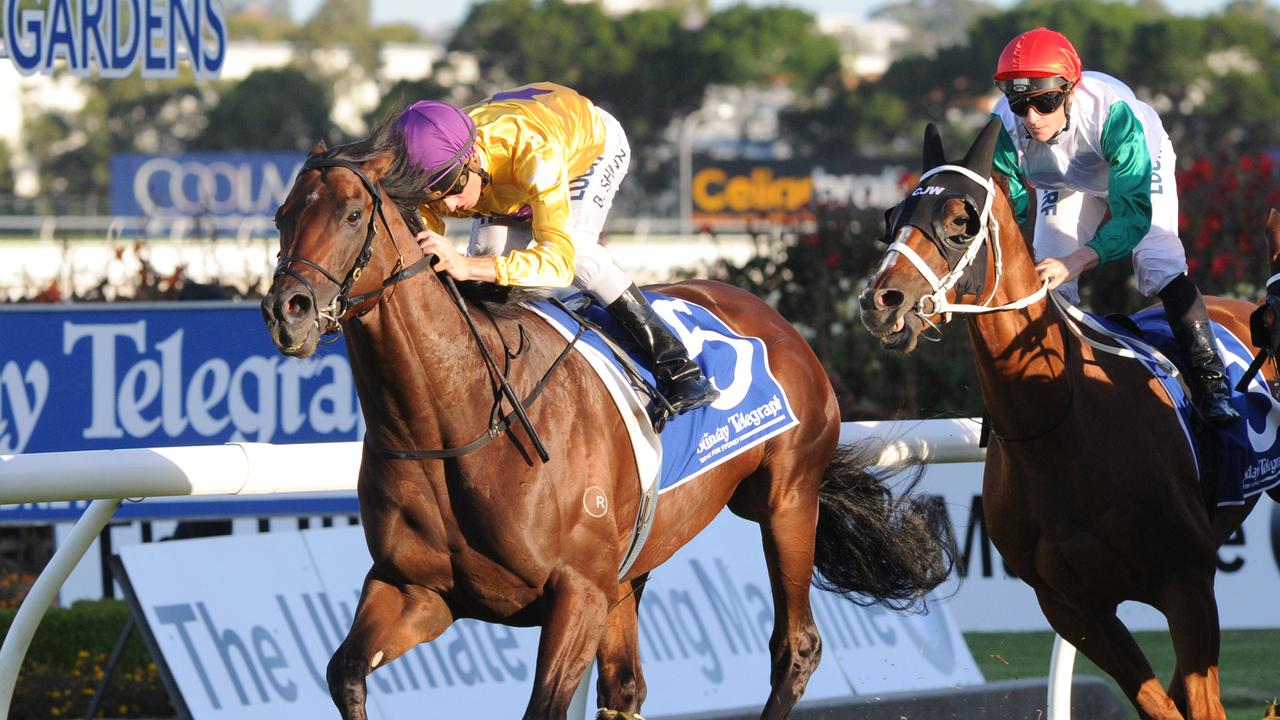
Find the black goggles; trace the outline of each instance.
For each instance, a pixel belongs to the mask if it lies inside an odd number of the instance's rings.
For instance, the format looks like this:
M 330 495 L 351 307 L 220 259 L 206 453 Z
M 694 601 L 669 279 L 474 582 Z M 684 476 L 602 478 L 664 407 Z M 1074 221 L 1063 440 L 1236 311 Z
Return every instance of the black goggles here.
M 1069 95 L 1069 89 L 1060 89 L 1013 97 L 1009 97 L 1009 107 L 1014 114 L 1024 118 L 1032 107 L 1041 115 L 1051 114 L 1061 107 Z
M 427 203 L 434 203 L 447 197 L 461 193 L 465 188 L 469 180 L 470 172 L 467 167 L 466 163 L 461 163 L 453 170 L 446 173 L 434 183 L 427 187 Z

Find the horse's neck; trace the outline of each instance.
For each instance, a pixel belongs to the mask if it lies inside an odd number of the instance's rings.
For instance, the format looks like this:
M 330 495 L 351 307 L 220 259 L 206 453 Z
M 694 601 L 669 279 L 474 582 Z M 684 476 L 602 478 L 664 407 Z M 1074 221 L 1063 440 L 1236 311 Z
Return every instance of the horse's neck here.
M 970 316 L 969 331 L 986 409 L 998 430 L 1009 435 L 1022 435 L 1018 428 L 1032 431 L 1045 425 L 1044 415 L 1063 412 L 1071 391 L 1065 369 L 1067 346 L 1073 340 L 1067 336 L 1048 300 L 1044 299 L 1025 308 Z M 1010 214 L 1001 229 L 1005 268 L 994 296 L 989 304 L 993 306 L 1014 302 L 1035 293 L 1040 287 L 1028 250 Z M 989 257 L 989 277 L 994 277 L 994 258 Z
M 387 291 L 368 314 L 346 323 L 346 343 L 370 438 L 382 445 L 398 449 L 432 449 L 427 445 L 444 446 L 466 443 L 487 426 L 491 407 L 490 378 L 475 342 L 461 315 L 436 278 L 425 276 L 410 279 Z

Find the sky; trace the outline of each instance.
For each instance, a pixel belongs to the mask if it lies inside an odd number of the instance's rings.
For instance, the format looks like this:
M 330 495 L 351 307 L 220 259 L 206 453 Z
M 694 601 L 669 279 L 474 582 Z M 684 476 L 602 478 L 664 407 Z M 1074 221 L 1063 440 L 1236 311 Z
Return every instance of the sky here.
M 423 0 L 372 0 L 374 20 L 376 24 L 405 21 L 420 25 L 429 23 L 428 13 L 423 11 Z M 882 0 L 785 0 L 782 4 L 798 6 L 816 14 L 832 12 L 865 14 L 886 3 Z M 433 0 L 429 3 L 432 8 L 429 14 L 443 24 L 455 25 L 464 18 L 472 0 Z M 1225 5 L 1226 0 L 1162 0 L 1174 13 L 1199 15 L 1219 10 Z M 320 3 L 320 0 L 292 0 L 291 7 L 296 18 L 301 19 L 308 17 Z M 733 0 L 712 0 L 713 10 L 733 4 Z M 1001 7 L 1008 7 L 1014 4 L 1013 0 L 994 0 L 994 4 Z M 781 4 L 778 2 L 763 2 L 752 0 L 751 5 Z

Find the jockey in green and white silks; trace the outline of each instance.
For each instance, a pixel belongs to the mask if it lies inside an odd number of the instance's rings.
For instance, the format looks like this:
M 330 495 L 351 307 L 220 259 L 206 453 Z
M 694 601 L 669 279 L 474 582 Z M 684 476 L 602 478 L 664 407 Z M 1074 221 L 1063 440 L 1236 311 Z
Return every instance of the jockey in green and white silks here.
M 1161 298 L 1173 335 L 1188 362 L 1192 404 L 1203 423 L 1220 427 L 1240 420 L 1229 402 L 1230 392 L 1203 297 L 1188 275 L 1184 248 L 1178 235 L 1178 200 L 1174 174 L 1176 157 L 1158 114 L 1122 82 L 1103 73 L 1083 71 L 1079 54 L 1064 35 L 1043 27 L 1024 32 L 1009 42 L 1001 53 L 993 79 L 1002 96 L 992 112 L 1003 125 L 992 167 L 1008 177 L 1015 212 L 1023 219 L 1027 208 L 1027 184 L 1034 188 L 1037 196 L 1034 242 L 1037 274 L 1050 290 L 1056 289 L 1073 303 L 1079 303 L 1078 276 L 1097 265 L 1132 255 L 1139 291 Z
M 1008 98 L 1002 97 L 992 113 L 1004 123 L 994 158 L 994 168 L 1010 177 L 1009 190 L 1020 220 L 1024 219 L 1028 203 L 1026 183 L 1036 191 L 1035 252 L 1037 258 L 1063 256 L 1080 247 L 1082 238 L 1098 255 L 1100 265 L 1132 254 L 1138 288 L 1144 296 L 1154 296 L 1174 278 L 1188 271 L 1184 249 L 1178 234 L 1178 200 L 1174 175 L 1176 156 L 1158 115 L 1122 82 L 1101 72 L 1086 71 L 1074 87 L 1068 106 L 1066 126 L 1047 143 L 1034 139 L 1010 109 Z M 1060 285 L 1057 290 L 1074 303 L 1079 303 L 1078 278 Z M 1099 227 L 1109 209 L 1110 220 Z

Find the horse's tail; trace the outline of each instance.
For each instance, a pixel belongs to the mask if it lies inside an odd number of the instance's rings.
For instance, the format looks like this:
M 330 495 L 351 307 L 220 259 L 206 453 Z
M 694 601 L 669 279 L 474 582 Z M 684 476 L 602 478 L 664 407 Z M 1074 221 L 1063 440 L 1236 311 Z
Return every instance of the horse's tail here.
M 896 497 L 885 482 L 900 472 L 870 468 L 875 455 L 868 445 L 841 445 L 824 475 L 819 494 L 819 512 L 816 537 L 814 586 L 841 594 L 856 604 L 866 606 L 881 604 L 898 610 L 912 607 L 949 576 L 957 553 L 954 531 L 943 504 L 933 497 L 913 493 L 923 473 L 924 466 L 912 467 Z

